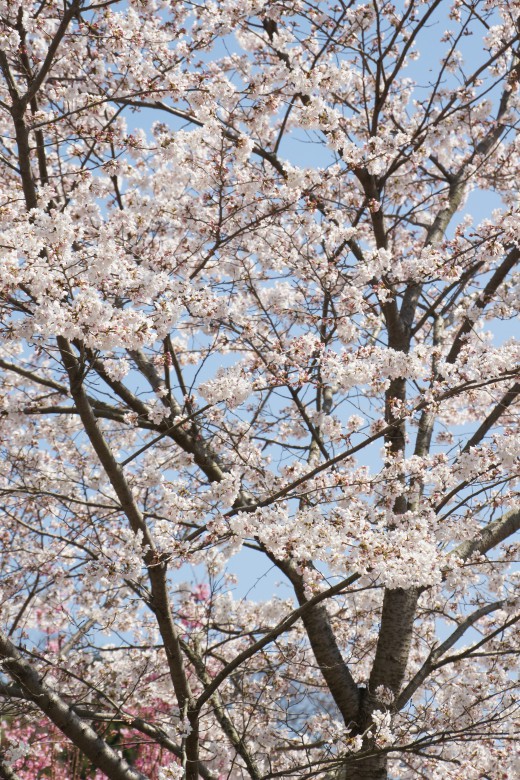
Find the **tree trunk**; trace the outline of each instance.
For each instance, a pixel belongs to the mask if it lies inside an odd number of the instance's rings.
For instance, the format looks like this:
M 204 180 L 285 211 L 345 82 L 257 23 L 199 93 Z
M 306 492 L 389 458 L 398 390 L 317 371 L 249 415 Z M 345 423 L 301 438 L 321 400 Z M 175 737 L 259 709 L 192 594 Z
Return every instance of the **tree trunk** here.
M 357 759 L 353 755 L 344 766 L 334 771 L 327 773 L 323 780 L 387 780 L 387 755 L 379 753 L 374 755 L 370 755 L 364 758 Z M 363 751 L 364 753 L 371 748 L 368 742 Z
M 386 780 L 387 776 L 387 754 L 376 753 L 358 761 L 355 760 L 345 768 L 344 774 L 342 775 L 341 780 Z

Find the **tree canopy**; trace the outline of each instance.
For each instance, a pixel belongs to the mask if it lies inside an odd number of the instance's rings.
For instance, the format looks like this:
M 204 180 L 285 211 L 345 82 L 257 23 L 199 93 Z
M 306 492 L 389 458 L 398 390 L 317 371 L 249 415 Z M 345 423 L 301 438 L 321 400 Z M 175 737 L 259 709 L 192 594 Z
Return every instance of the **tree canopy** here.
M 0 0 L 0 508 L 0 709 L 0 778 L 71 780 L 310 780 L 509 780 L 518 774 L 518 558 L 519 348 L 511 328 L 519 302 L 519 0 L 370 0 L 170 0 Z M 254 583 L 271 566 L 283 585 L 265 599 Z

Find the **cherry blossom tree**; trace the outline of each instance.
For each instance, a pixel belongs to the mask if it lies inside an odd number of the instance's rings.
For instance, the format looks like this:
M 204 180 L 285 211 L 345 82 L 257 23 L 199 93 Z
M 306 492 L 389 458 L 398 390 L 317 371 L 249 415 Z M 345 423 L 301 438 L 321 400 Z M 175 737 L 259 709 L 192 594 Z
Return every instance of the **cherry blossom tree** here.
M 519 0 L 408 0 L 404 2 L 337 0 L 0 0 L 1 463 L 0 777 L 115 780 L 327 778 L 358 780 L 501 780 L 520 772 L 518 687 L 513 673 L 518 656 L 518 497 L 518 347 L 509 328 L 518 306 L 520 136 Z M 274 566 L 285 589 L 261 602 L 250 591 L 264 566 Z

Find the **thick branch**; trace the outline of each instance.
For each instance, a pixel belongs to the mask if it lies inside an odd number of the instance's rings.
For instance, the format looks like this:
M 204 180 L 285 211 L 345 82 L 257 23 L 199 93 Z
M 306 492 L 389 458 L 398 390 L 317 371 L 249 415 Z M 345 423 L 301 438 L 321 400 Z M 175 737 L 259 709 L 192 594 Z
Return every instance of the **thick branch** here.
M 64 395 L 68 395 L 68 389 L 62 384 L 48 378 L 40 376 L 29 370 L 24 369 L 17 365 L 0 358 L 0 367 L 7 371 L 13 372 L 33 382 L 55 390 Z
M 195 462 L 211 482 L 219 482 L 223 480 L 224 471 L 217 456 L 202 439 L 198 440 L 180 428 L 172 429 L 168 435 L 186 452 L 192 454 Z M 129 353 L 135 362 L 138 369 L 145 377 L 154 391 L 166 389 L 165 383 L 153 365 L 140 350 L 134 350 Z M 182 415 L 182 410 L 172 397 L 171 410 L 173 415 L 178 416 Z
M 15 773 L 13 769 L 7 764 L 2 754 L 0 754 L 0 780 L 20 780 L 19 776 Z
M 63 363 L 68 373 L 71 393 L 79 412 L 86 433 L 94 450 L 100 461 L 127 517 L 133 532 L 142 535 L 143 551 L 143 559 L 147 567 L 152 593 L 151 606 L 156 617 L 165 649 L 172 681 L 181 711 L 188 711 L 192 698 L 190 689 L 184 669 L 183 660 L 178 638 L 171 611 L 166 580 L 166 564 L 155 553 L 153 543 L 144 520 L 122 471 L 104 438 L 82 384 L 82 372 L 69 343 L 62 336 L 57 339 Z M 197 766 L 197 734 L 196 723 L 191 722 L 192 731 L 187 741 L 191 747 L 187 780 L 196 780 L 198 775 Z
M 29 88 L 23 99 L 26 104 L 35 96 L 42 85 L 54 61 L 55 56 L 63 38 L 71 21 L 77 13 L 81 5 L 80 0 L 73 0 L 68 8 L 65 12 L 47 51 L 47 53 L 38 73 L 31 81 Z
M 136 730 L 152 739 L 181 760 L 183 756 L 183 748 L 171 740 L 162 729 L 139 717 L 133 717 L 127 713 L 98 711 L 93 710 L 84 705 L 69 704 L 70 709 L 79 717 L 86 720 L 109 723 L 113 725 L 119 725 Z M 8 684 L 0 682 L 0 696 L 8 699 L 16 699 L 33 702 L 20 686 L 12 683 Z M 199 762 L 199 773 L 206 780 L 217 780 L 217 775 L 209 769 L 203 762 Z M 0 771 L 0 780 L 2 776 Z
M 517 507 L 504 514 L 502 517 L 490 523 L 479 532 L 478 538 L 464 542 L 455 549 L 451 554 L 464 561 L 468 560 L 475 552 L 484 555 L 506 539 L 520 530 L 520 508 Z
M 515 533 L 520 529 L 520 509 L 513 509 L 502 517 L 486 526 L 480 533 L 478 538 L 464 542 L 450 554 L 465 561 L 474 553 L 484 554 Z M 396 704 L 397 709 L 402 708 L 435 667 L 436 663 L 462 636 L 477 620 L 502 606 L 504 602 L 496 602 L 479 609 L 467 617 L 449 637 L 437 648 L 430 655 L 421 668 L 407 685 L 397 699 Z
M 396 697 L 399 693 L 405 676 L 411 642 L 416 607 L 420 592 L 418 588 L 400 589 L 386 589 L 383 603 L 381 623 L 375 657 L 369 681 L 369 693 L 373 695 L 377 687 L 382 686 L 391 690 Z
M 505 602 L 499 601 L 484 606 L 470 614 L 445 641 L 431 652 L 422 666 L 406 686 L 396 701 L 395 706 L 397 710 L 401 710 L 434 669 L 437 661 L 463 636 L 466 631 L 470 628 L 482 617 L 502 607 Z
M 20 685 L 29 700 L 33 702 L 84 754 L 92 763 L 112 780 L 148 780 L 145 775 L 133 768 L 110 747 L 89 725 L 79 718 L 57 693 L 47 686 L 29 663 L 25 661 L 14 645 L 4 634 L 0 632 L 0 656 L 3 660 L 3 667 L 10 677 Z
M 291 581 L 301 608 L 301 617 L 318 666 L 333 698 L 347 726 L 355 723 L 358 716 L 360 699 L 359 690 L 341 654 L 325 606 L 318 603 L 303 611 L 308 602 L 305 591 L 303 578 L 289 564 L 277 562 L 279 567 Z
M 491 300 L 493 296 L 508 274 L 514 267 L 520 258 L 520 249 L 517 247 L 513 247 L 499 267 L 495 271 L 476 302 L 475 305 L 478 314 L 486 307 Z M 446 362 L 451 364 L 455 362 L 460 351 L 465 341 L 465 337 L 470 333 L 473 328 L 476 317 L 467 315 L 457 333 L 449 353 L 446 358 Z
M 473 154 L 464 163 L 454 175 L 449 175 L 449 184 L 448 203 L 439 211 L 427 232 L 425 246 L 431 245 L 436 246 L 442 241 L 446 230 L 453 216 L 459 208 L 461 204 L 468 186 L 468 177 L 466 173 L 468 167 L 476 155 L 484 155 L 488 153 L 504 132 L 506 127 L 502 120 L 507 110 L 511 92 L 510 90 L 504 90 L 501 97 L 494 129 L 482 139 L 476 147 Z M 404 321 L 410 329 L 413 325 L 416 307 L 422 288 L 421 284 L 411 283 L 405 291 L 401 308 L 401 315 Z
M 474 434 L 466 443 L 462 451 L 464 453 L 469 451 L 471 447 L 478 445 L 487 433 L 500 418 L 505 411 L 512 405 L 520 393 L 520 383 L 515 383 L 504 395 L 485 419 Z

